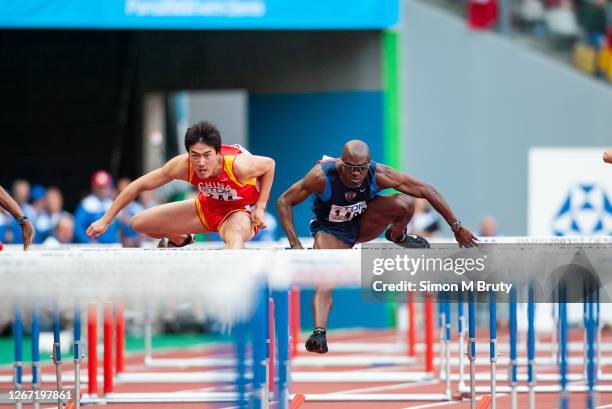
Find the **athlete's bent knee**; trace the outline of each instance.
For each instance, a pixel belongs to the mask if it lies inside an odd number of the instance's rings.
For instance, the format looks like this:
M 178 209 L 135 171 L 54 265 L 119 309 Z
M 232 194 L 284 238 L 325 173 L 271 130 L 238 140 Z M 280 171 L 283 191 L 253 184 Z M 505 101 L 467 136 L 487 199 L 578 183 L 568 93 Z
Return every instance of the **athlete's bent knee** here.
M 246 234 L 247 232 L 245 227 L 239 224 L 235 223 L 230 225 L 229 225 L 224 228 L 224 236 L 229 239 L 234 239 L 238 238 L 242 239 Z
M 402 194 L 399 194 L 395 196 L 395 201 L 398 207 L 402 209 L 405 212 L 413 212 L 415 208 L 414 200 L 410 197 L 406 195 Z
M 135 231 L 139 233 L 144 233 L 143 229 L 145 225 L 143 216 L 140 214 L 136 214 L 131 218 L 130 223 L 131 228 Z

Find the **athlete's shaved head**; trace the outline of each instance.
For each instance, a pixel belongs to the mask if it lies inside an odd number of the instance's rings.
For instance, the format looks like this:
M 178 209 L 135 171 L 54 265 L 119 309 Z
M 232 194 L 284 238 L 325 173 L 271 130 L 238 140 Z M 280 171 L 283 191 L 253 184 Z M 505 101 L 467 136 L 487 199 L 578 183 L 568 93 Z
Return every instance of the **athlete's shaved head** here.
M 358 140 L 350 140 L 344 145 L 341 159 L 338 170 L 340 178 L 343 184 L 350 187 L 357 187 L 361 185 L 365 179 L 368 173 L 368 167 L 370 163 L 370 151 L 368 146 L 365 142 Z
M 369 146 L 364 142 L 360 140 L 351 140 L 346 142 L 343 148 L 342 154 L 342 158 L 343 162 L 351 164 L 360 164 L 369 163 L 370 159 L 370 153 Z

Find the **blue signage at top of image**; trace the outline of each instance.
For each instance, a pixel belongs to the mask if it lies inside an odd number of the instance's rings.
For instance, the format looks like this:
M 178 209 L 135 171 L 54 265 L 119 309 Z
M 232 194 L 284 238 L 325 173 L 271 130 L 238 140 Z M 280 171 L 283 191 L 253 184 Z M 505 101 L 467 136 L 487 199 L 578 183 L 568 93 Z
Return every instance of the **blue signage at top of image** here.
M 285 29 L 289 30 L 312 29 L 385 29 L 398 23 L 399 0 L 3 0 L 0 4 L 0 28 L 142 29 Z

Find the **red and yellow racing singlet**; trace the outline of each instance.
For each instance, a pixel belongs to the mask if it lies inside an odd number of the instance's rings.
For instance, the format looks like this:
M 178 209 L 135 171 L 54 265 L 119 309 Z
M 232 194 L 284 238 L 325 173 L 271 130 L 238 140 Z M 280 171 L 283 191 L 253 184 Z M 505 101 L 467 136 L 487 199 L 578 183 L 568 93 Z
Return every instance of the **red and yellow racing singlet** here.
M 219 227 L 230 214 L 237 211 L 248 211 L 250 207 L 256 203 L 259 197 L 259 181 L 253 177 L 241 183 L 236 177 L 233 170 L 234 159 L 241 154 L 251 155 L 241 145 L 222 145 L 221 152 L 223 159 L 223 168 L 219 176 L 202 179 L 198 177 L 194 170 L 190 159 L 188 157 L 189 169 L 189 182 L 198 189 L 198 195 L 195 202 L 197 211 L 204 226 L 211 231 L 217 231 Z

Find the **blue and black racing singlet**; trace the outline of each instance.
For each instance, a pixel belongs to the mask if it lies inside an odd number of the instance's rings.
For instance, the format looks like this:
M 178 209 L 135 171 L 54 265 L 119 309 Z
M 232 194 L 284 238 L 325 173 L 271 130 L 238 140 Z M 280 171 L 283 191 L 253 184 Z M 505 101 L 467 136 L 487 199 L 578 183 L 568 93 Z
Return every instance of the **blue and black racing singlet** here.
M 312 207 L 315 216 L 310 223 L 310 231 L 313 236 L 319 231 L 326 232 L 351 245 L 356 244 L 359 233 L 359 217 L 367 208 L 367 202 L 377 196 L 378 190 L 376 179 L 376 162 L 370 161 L 368 173 L 361 185 L 357 187 L 348 187 L 341 182 L 336 166 L 337 159 L 320 161 L 320 165 L 326 180 L 325 189 L 322 194 L 314 194 L 314 199 Z

